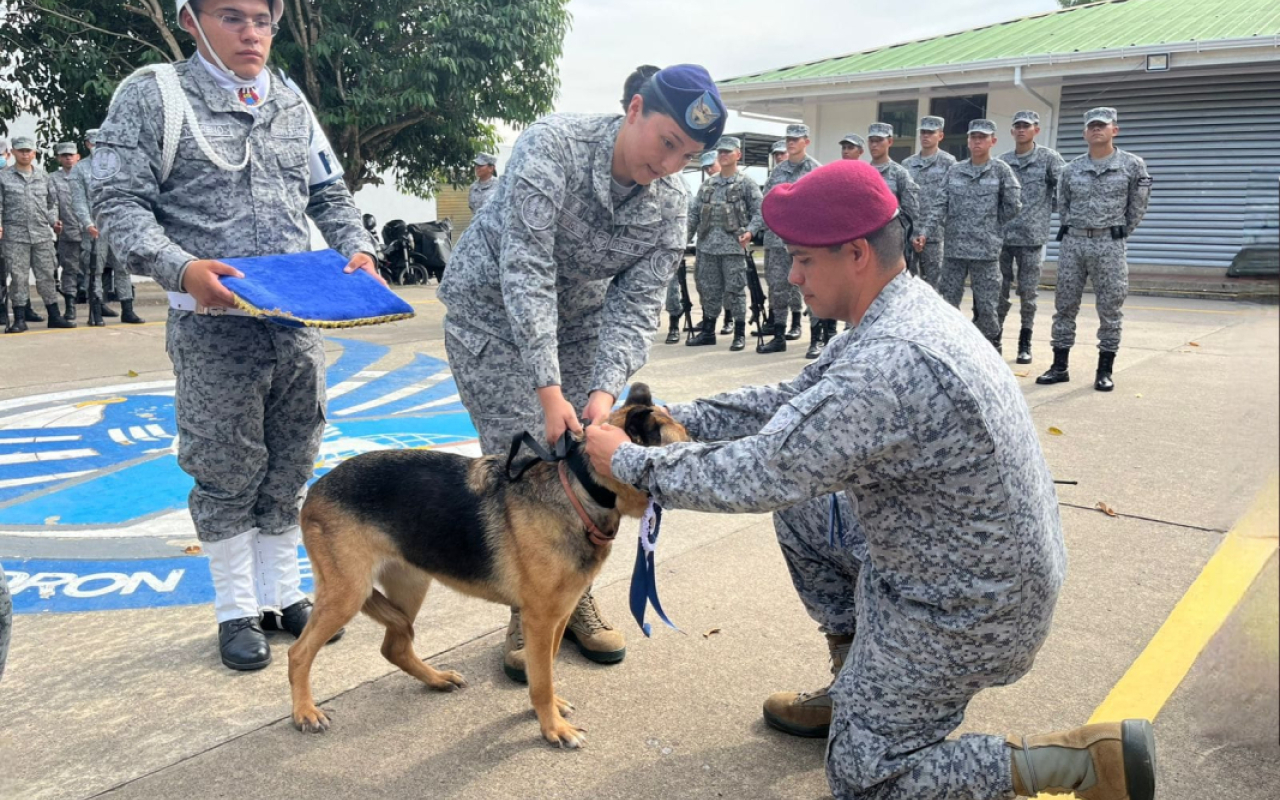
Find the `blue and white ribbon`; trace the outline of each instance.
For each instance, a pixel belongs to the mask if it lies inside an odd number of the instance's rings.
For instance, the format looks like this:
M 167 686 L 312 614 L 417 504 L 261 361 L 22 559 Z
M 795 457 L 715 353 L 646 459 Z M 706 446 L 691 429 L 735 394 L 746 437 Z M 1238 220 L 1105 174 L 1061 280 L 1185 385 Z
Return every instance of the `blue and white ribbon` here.
M 640 526 L 636 560 L 633 571 L 630 589 L 630 607 L 633 615 L 646 637 L 651 637 L 651 625 L 644 621 L 646 603 L 651 604 L 662 621 L 675 630 L 679 630 L 667 617 L 658 598 L 656 583 L 655 551 L 661 523 L 662 509 L 651 499 L 641 520 Z

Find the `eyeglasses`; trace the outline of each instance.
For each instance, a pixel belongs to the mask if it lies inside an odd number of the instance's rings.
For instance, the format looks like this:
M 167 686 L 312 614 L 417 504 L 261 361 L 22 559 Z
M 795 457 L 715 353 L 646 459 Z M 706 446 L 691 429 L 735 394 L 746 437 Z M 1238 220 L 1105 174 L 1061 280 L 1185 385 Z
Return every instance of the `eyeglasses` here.
M 280 26 L 265 17 L 258 17 L 251 20 L 243 15 L 232 13 L 207 13 L 206 16 L 211 16 L 218 20 L 220 25 L 224 30 L 236 34 L 240 34 L 244 32 L 247 26 L 252 25 L 256 33 L 263 36 L 273 37 L 279 32 Z

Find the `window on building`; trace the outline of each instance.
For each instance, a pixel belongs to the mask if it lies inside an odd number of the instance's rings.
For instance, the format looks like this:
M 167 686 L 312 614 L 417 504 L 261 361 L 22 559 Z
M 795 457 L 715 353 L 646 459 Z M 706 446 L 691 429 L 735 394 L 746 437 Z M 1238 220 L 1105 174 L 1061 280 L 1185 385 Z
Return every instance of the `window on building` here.
M 930 115 L 943 117 L 946 121 L 945 135 L 939 149 L 950 153 L 959 160 L 968 159 L 967 136 L 969 124 L 972 120 L 986 118 L 987 98 L 986 94 L 932 98 L 930 102 Z
M 895 133 L 893 145 L 890 149 L 890 158 L 900 162 L 917 150 L 916 137 L 918 126 L 918 102 L 914 100 L 879 102 L 877 121 L 892 125 Z

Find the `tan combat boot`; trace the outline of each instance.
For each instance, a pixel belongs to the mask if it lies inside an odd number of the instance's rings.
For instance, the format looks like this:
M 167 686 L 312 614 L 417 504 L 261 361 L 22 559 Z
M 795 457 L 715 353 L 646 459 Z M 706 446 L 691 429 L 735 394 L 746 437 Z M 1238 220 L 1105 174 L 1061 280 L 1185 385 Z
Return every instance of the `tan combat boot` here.
M 817 691 L 803 693 L 787 692 L 774 693 L 766 699 L 763 712 L 766 722 L 774 728 L 796 736 L 815 738 L 824 738 L 828 736 L 832 717 L 832 702 L 828 694 L 829 685 Z M 838 675 L 847 657 L 854 637 L 850 635 L 835 636 L 826 635 L 831 661 L 832 684 Z
M 622 661 L 625 656 L 625 641 L 621 632 L 613 628 L 602 618 L 589 589 L 583 595 L 570 618 L 564 634 L 565 640 L 575 643 L 583 656 L 597 663 L 610 664 Z
M 526 664 L 520 610 L 512 609 L 503 649 L 503 671 L 511 680 L 521 683 L 527 683 Z
M 1153 800 L 1156 780 L 1154 732 L 1149 721 L 1133 719 L 1122 722 L 1094 724 L 1059 733 L 1027 737 L 1008 737 L 1007 742 L 1012 751 L 1012 774 L 1015 794 L 1032 798 L 1038 794 L 1073 794 L 1081 800 Z

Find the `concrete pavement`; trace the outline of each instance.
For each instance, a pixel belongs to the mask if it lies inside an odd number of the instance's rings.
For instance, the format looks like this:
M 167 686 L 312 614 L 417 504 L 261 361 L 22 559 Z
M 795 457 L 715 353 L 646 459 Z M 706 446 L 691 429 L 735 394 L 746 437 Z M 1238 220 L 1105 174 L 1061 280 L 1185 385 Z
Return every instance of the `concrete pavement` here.
M 240 796 L 250 776 L 258 796 L 292 797 L 336 790 L 350 797 L 654 797 L 817 797 L 826 794 L 821 742 L 792 739 L 764 727 L 759 705 L 771 690 L 815 688 L 826 678 L 824 642 L 794 596 L 767 517 L 672 513 L 664 524 L 659 577 L 665 607 L 684 634 L 660 627 L 645 641 L 625 610 L 631 551 L 623 544 L 596 585 L 605 612 L 629 637 L 628 659 L 616 667 L 595 666 L 567 647 L 557 662 L 557 691 L 577 705 L 576 721 L 588 728 L 589 747 L 577 753 L 543 745 L 524 690 L 503 677 L 498 656 L 506 610 L 435 588 L 418 622 L 418 651 L 435 665 L 459 669 L 472 685 L 461 693 L 435 695 L 389 665 L 378 655 L 379 629 L 363 616 L 316 661 L 315 688 L 335 723 L 327 736 L 303 737 L 287 723 L 286 640 L 275 639 L 276 663 L 259 673 L 232 675 L 218 663 L 212 615 L 206 604 L 18 615 L 8 670 L 0 687 L 0 798 L 206 798 Z M 1273 480 L 1280 451 L 1280 324 L 1275 308 L 1222 302 L 1131 298 L 1113 394 L 1093 392 L 1093 307 L 1083 312 L 1071 383 L 1040 388 L 1033 378 L 1048 366 L 1049 313 L 1041 312 L 1031 368 L 1016 366 L 1055 476 L 1080 482 L 1060 492 L 1071 566 L 1051 636 L 1030 675 L 1014 686 L 978 695 L 961 730 L 1031 733 L 1082 724 L 1118 685 L 1237 522 Z M 1267 796 L 1277 794 L 1276 561 L 1272 558 L 1156 718 L 1164 798 Z M 86 402 L 75 397 L 32 404 L 31 397 L 172 379 L 158 323 L 0 337 L 0 436 Z M 27 560 L 179 558 L 192 539 L 180 526 L 139 535 L 144 523 L 66 529 L 59 521 L 20 527 L 3 521 L 19 500 L 0 497 L 0 556 L 11 573 Z M 640 375 L 663 399 L 686 399 L 733 386 L 788 379 L 805 364 L 802 346 L 776 356 L 727 353 L 728 339 L 713 349 L 658 344 Z M 335 338 L 386 348 L 362 373 L 386 381 L 424 356 L 444 358 L 434 289 L 403 290 L 420 314 L 414 321 L 341 333 Z M 333 343 L 331 364 L 356 347 Z M 144 317 L 162 321 L 162 308 L 144 304 Z M 1118 512 L 1113 518 L 1094 508 L 1100 500 Z

